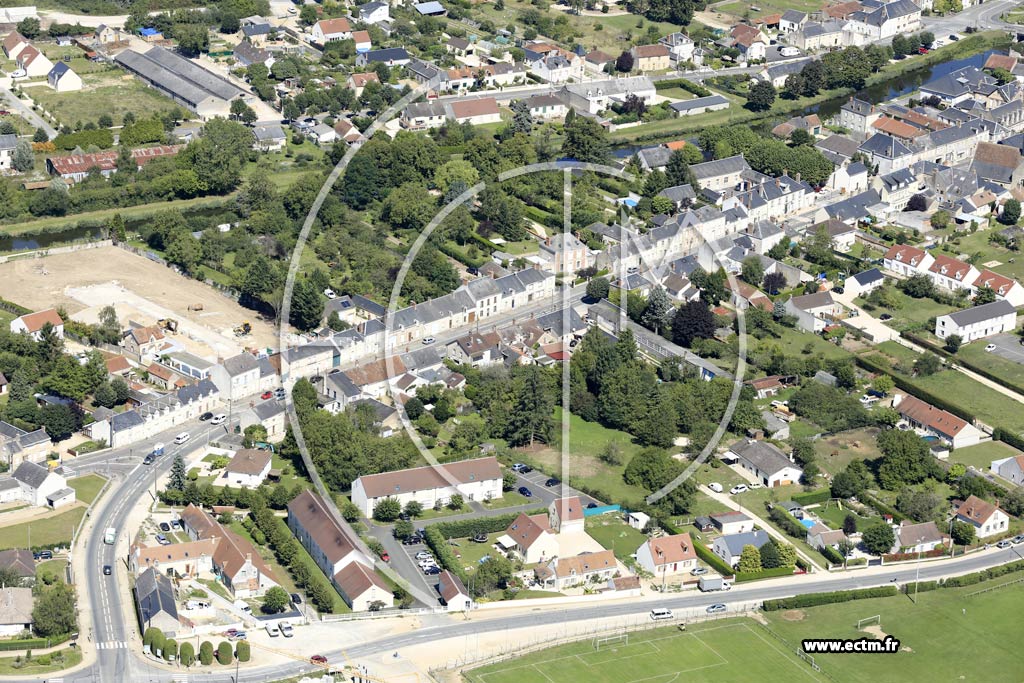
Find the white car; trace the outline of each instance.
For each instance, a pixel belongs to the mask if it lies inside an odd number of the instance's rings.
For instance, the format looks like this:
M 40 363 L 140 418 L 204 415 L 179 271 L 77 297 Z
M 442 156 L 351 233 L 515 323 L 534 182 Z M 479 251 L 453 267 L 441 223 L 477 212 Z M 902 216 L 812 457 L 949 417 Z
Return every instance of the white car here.
M 12 78 L 23 78 L 27 76 L 27 72 L 22 69 L 17 69 L 11 73 Z
M 283 622 L 280 626 L 280 630 L 282 635 L 287 638 L 293 637 L 294 633 L 293 628 L 291 624 L 287 622 Z
M 211 420 L 211 424 L 218 425 L 222 424 L 226 421 L 227 417 L 225 414 L 216 414 Z
M 997 346 L 994 344 L 989 343 L 991 344 L 986 345 L 985 350 L 987 352 L 991 352 L 996 350 Z
M 436 339 L 433 337 L 427 337 L 422 340 L 422 344 L 426 345 L 430 345 L 434 343 L 435 343 Z
M 265 628 L 267 633 L 270 637 L 276 637 L 280 635 L 280 630 L 277 625 L 272 623 L 268 623 Z
M 747 485 L 740 484 L 735 486 L 730 489 L 730 494 L 734 495 L 746 492 L 749 490 Z
M 297 9 L 293 7 L 289 7 L 291 8 L 288 8 L 288 14 L 293 15 L 297 14 Z
M 751 483 L 749 486 L 750 489 L 759 489 L 763 487 L 764 486 L 763 484 L 759 482 L 754 482 L 756 483 Z
M 878 397 L 865 394 L 859 399 L 861 404 L 866 405 L 871 405 L 869 404 L 879 401 Z
M 710 490 L 714 492 L 719 493 L 723 492 L 723 488 L 722 485 L 716 482 L 711 482 L 707 486 Z
M 190 440 L 191 437 L 189 433 L 183 432 L 177 435 L 174 440 L 174 444 L 179 445 L 183 444 Z
M 336 298 L 336 294 L 332 289 L 328 288 L 323 290 L 323 293 L 327 298 L 332 300 Z
M 420 551 L 415 554 L 415 559 L 420 560 L 432 560 L 433 558 L 432 554 L 426 551 Z

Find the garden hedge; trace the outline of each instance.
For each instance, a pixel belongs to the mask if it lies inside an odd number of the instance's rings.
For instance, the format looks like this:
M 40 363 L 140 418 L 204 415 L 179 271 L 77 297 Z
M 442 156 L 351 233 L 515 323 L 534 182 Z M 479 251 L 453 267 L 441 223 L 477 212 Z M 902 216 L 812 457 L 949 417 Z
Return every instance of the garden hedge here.
M 759 572 L 736 572 L 734 580 L 737 583 L 784 576 L 791 576 L 795 570 L 791 567 L 775 567 L 777 568 L 765 569 Z
M 854 590 L 807 594 L 786 598 L 763 601 L 763 611 L 773 611 L 793 609 L 845 602 L 864 599 L 894 596 L 898 594 L 897 586 L 883 586 L 880 587 Z
M 709 549 L 700 542 L 694 542 L 694 549 L 699 558 L 724 577 L 734 576 L 734 570 L 730 567 Z
M 424 540 L 427 546 L 431 548 L 437 560 L 440 565 L 460 578 L 464 583 L 469 582 L 459 560 L 455 556 L 451 546 L 448 543 L 445 536 L 437 529 L 437 525 L 433 525 L 425 528 Z
M 443 538 L 469 538 L 478 532 L 493 533 L 507 529 L 514 521 L 520 513 L 507 513 L 491 517 L 445 522 L 438 522 L 430 527 L 438 530 Z M 538 509 L 526 512 L 527 515 L 546 514 L 546 510 L 538 508 Z
M 795 502 L 803 506 L 822 503 L 831 499 L 831 491 L 827 488 L 817 490 L 804 493 L 792 494 L 791 499 Z
M 776 505 L 771 508 L 769 515 L 769 519 L 779 526 L 785 533 L 794 538 L 804 540 L 807 538 L 807 528 L 782 507 Z

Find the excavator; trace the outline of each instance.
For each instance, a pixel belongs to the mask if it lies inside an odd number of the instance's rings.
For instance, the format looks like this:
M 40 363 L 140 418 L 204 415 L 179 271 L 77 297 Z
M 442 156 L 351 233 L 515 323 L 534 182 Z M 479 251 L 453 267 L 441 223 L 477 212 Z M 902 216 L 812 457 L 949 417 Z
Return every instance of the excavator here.
M 239 337 L 247 335 L 251 333 L 252 326 L 250 322 L 244 321 L 239 325 L 234 328 L 234 334 Z

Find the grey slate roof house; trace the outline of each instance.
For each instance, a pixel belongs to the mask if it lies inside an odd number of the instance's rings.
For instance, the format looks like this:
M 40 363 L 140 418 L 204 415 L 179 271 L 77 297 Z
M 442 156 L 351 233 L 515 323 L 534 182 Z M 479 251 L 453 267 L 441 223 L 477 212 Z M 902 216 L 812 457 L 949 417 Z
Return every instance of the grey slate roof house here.
M 163 574 L 158 572 L 156 568 L 150 567 L 144 571 L 137 577 L 133 591 L 136 603 L 136 613 L 142 631 L 150 627 L 158 628 L 167 636 L 174 637 L 180 626 L 177 610 L 174 598 L 174 591 L 169 579 Z

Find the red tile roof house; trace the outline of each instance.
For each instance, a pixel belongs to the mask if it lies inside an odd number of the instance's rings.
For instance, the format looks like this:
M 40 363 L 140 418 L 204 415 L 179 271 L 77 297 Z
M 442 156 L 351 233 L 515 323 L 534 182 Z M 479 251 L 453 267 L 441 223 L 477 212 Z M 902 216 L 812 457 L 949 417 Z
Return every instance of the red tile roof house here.
M 686 573 L 697 566 L 697 557 L 692 539 L 689 533 L 680 534 L 650 539 L 644 542 L 638 549 L 636 553 L 636 563 L 657 577 L 662 575 Z
M 41 338 L 43 329 L 47 324 L 51 325 L 57 337 L 64 338 L 64 323 L 56 309 L 46 309 L 46 310 L 25 314 L 11 321 L 9 327 L 12 334 L 26 333 L 38 342 Z
M 957 508 L 956 519 L 971 524 L 975 529 L 976 536 L 980 539 L 1006 532 L 1009 528 L 1009 516 L 995 504 L 980 499 L 972 495 Z
M 370 517 L 377 503 L 388 498 L 394 498 L 403 505 L 412 500 L 419 502 L 426 509 L 447 504 L 453 494 L 459 493 L 466 501 L 486 501 L 502 497 L 502 471 L 495 457 L 485 457 L 449 463 L 437 468 L 429 466 L 363 476 L 356 479 L 352 485 L 351 500 L 365 516 Z
M 980 274 L 973 284 L 975 290 L 984 287 L 989 287 L 995 292 L 997 299 L 1005 299 L 1016 308 L 1024 306 L 1024 287 L 1018 281 L 985 269 Z
M 352 562 L 332 577 L 332 581 L 346 602 L 353 611 L 374 611 L 394 605 L 394 598 L 392 589 L 375 571 L 359 562 Z
M 549 506 L 549 525 L 558 533 L 563 533 L 577 531 L 582 532 L 584 528 L 584 521 L 583 506 L 578 496 L 555 499 Z
M 897 394 L 892 405 L 911 426 L 926 431 L 947 441 L 955 448 L 961 448 L 979 443 L 982 436 L 981 431 L 963 419 L 944 410 L 935 407 L 913 396 Z

